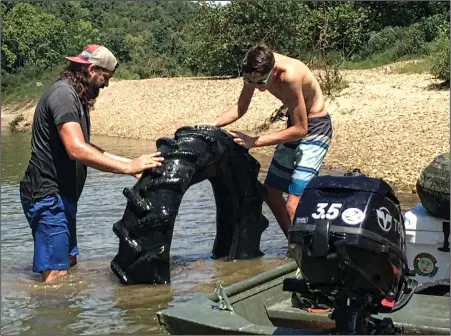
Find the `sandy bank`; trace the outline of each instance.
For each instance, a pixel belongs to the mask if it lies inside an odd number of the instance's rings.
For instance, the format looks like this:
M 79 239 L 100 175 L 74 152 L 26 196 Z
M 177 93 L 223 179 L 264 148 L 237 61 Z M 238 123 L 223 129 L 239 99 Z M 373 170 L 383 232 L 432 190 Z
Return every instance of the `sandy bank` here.
M 325 166 L 331 168 L 359 168 L 367 175 L 381 178 L 403 190 L 412 190 L 421 171 L 434 157 L 449 150 L 450 139 L 449 90 L 439 91 L 429 88 L 437 81 L 427 74 L 390 74 L 390 66 L 376 69 L 342 72 L 349 85 L 329 106 L 334 125 L 334 136 L 331 148 L 326 158 Z M 156 139 L 162 136 L 171 136 L 178 127 L 214 120 L 215 116 L 237 100 L 242 84 L 241 79 L 214 79 L 173 78 L 132 81 L 114 81 L 101 94 L 92 113 L 92 134 L 144 139 Z M 230 128 L 253 132 L 282 104 L 268 93 L 256 92 L 248 113 Z M 34 109 L 29 107 L 15 112 L 7 108 L 2 112 L 2 127 L 16 118 L 16 128 L 27 131 L 30 127 Z M 285 125 L 283 120 L 271 125 L 270 129 L 279 129 Z M 272 147 L 259 149 L 257 151 L 273 151 Z

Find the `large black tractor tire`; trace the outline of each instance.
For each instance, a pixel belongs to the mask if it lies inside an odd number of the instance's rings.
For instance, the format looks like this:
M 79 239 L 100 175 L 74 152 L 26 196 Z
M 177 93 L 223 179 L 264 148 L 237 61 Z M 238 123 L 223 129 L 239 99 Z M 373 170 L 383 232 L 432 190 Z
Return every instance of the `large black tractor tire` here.
M 442 154 L 436 157 L 428 166 L 424 168 L 416 184 L 416 189 L 423 206 L 432 216 L 444 219 L 450 219 L 450 158 L 449 153 L 445 154 Z
M 170 250 L 175 219 L 184 194 L 191 185 L 207 179 L 211 182 L 217 209 L 215 241 L 213 247 L 213 258 L 240 259 L 248 259 L 262 256 L 260 245 L 261 235 L 268 226 L 268 220 L 262 213 L 262 204 L 266 194 L 266 189 L 257 179 L 260 168 L 259 162 L 249 154 L 247 149 L 234 143 L 232 136 L 218 128 L 205 126 L 199 127 L 184 127 L 177 130 L 173 138 L 161 138 L 156 141 L 157 150 L 162 153 L 165 160 L 161 167 L 145 171 L 139 181 L 131 188 L 125 188 L 123 192 L 128 201 L 123 217 L 113 225 L 113 230 L 120 240 L 118 253 L 110 264 L 112 269 L 123 284 L 165 284 L 170 282 Z

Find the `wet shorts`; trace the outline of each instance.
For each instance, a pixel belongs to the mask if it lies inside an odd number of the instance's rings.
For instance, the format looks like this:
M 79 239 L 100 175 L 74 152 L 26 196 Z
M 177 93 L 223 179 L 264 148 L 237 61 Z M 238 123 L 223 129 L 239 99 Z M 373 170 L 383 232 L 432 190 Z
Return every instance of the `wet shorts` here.
M 333 131 L 330 116 L 327 115 L 323 117 L 311 118 L 309 120 L 307 136 L 297 141 L 277 145 L 265 182 L 266 185 L 280 190 L 286 193 L 301 196 L 305 188 L 312 178 L 317 175 L 327 152 L 331 141 Z
M 69 256 L 78 255 L 78 251 L 76 233 L 76 220 L 77 204 L 63 196 L 58 195 L 51 195 L 37 201 L 33 201 L 23 198 L 21 200 L 24 213 L 29 223 L 31 229 L 34 242 L 33 272 L 40 273 L 47 270 L 69 270 Z

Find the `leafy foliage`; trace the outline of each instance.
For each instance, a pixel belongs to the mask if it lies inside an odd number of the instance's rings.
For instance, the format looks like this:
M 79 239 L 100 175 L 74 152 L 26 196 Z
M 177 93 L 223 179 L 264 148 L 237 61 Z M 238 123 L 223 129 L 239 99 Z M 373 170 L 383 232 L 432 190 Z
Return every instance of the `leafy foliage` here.
M 22 67 L 26 64 L 31 64 L 48 68 L 58 62 L 61 56 L 67 48 L 68 42 L 68 34 L 64 27 L 64 22 L 53 15 L 42 11 L 30 4 L 24 3 L 20 3 L 8 11 L 2 4 L 3 29 L 2 52 L 1 67 L 10 70 Z
M 318 4 L 294 1 L 279 1 L 275 2 L 261 1 L 252 2 L 238 1 L 232 1 L 229 6 L 219 7 L 202 6 L 199 15 L 196 20 L 189 25 L 187 29 L 192 44 L 188 51 L 188 57 L 186 64 L 200 74 L 211 75 L 239 75 L 240 62 L 248 48 L 257 42 L 263 42 L 279 52 L 293 57 L 304 58 L 316 52 L 320 43 L 324 48 L 326 40 L 328 51 L 339 50 L 346 54 L 351 54 L 365 42 L 368 13 L 364 8 L 356 8 L 352 2 L 337 3 L 327 2 Z
M 16 87 L 21 80 L 40 78 L 46 70 L 53 70 L 64 63 L 64 56 L 78 54 L 85 45 L 91 43 L 103 44 L 113 51 L 121 64 L 117 74 L 119 78 L 135 79 L 155 77 L 194 75 L 239 76 L 241 61 L 247 49 L 257 42 L 264 42 L 278 52 L 301 59 L 310 66 L 328 69 L 327 77 L 339 81 L 338 69 L 343 62 L 358 61 L 374 58 L 388 62 L 407 57 L 430 54 L 435 60 L 433 73 L 442 73 L 446 62 L 443 58 L 446 52 L 444 42 L 449 36 L 449 2 L 439 1 L 408 2 L 402 1 L 333 1 L 311 2 L 280 0 L 276 1 L 253 1 L 233 0 L 226 6 L 214 6 L 211 2 L 177 1 L 130 1 L 110 0 L 57 1 L 45 0 L 33 2 L 9 0 L 0 4 L 2 16 L 2 41 L 1 45 L 2 89 Z
M 432 46 L 432 60 L 431 73 L 438 78 L 443 80 L 447 82 L 449 87 L 450 75 L 450 54 L 449 31 L 449 27 L 448 30 L 441 33 L 434 42 Z

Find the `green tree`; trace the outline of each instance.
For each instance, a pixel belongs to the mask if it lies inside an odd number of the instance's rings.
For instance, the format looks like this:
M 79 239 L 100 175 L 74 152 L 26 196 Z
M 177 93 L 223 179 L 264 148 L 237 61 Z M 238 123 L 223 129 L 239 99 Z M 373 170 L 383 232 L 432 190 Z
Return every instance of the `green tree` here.
M 32 5 L 27 3 L 19 3 L 10 10 L 6 12 L 2 6 L 2 12 L 5 11 L 3 18 L 3 30 L 2 53 L 6 53 L 4 58 L 2 54 L 2 69 L 3 68 L 10 70 L 16 69 L 27 65 L 31 65 L 48 68 L 57 64 L 61 61 L 61 57 L 67 49 L 68 41 L 68 35 L 66 31 L 64 22 L 53 15 L 41 11 Z
M 229 5 L 222 7 L 202 6 L 199 15 L 187 29 L 187 34 L 191 42 L 188 46 L 186 64 L 196 73 L 210 75 L 238 75 L 241 61 L 247 49 L 252 45 L 258 42 L 264 42 L 278 52 L 300 59 L 307 59 L 313 54 L 318 54 L 318 43 L 329 51 L 340 51 L 346 55 L 351 54 L 363 46 L 367 39 L 368 33 L 368 10 L 361 8 L 356 8 L 352 2 L 339 3 L 333 2 L 310 3 L 291 1 L 279 1 L 275 2 L 263 1 L 252 2 L 242 1 L 232 1 Z
M 314 54 L 317 49 L 319 44 L 327 52 L 337 51 L 342 53 L 345 58 L 349 58 L 354 53 L 363 47 L 368 39 L 369 17 L 369 11 L 362 7 L 356 6 L 355 2 L 336 2 L 328 1 L 316 3 L 315 10 L 311 10 L 311 17 L 309 25 L 310 39 L 312 44 L 311 48 Z
M 257 42 L 263 42 L 282 53 L 286 53 L 301 50 L 304 42 L 303 33 L 303 25 L 299 22 L 306 22 L 308 15 L 308 5 L 302 2 L 286 1 L 269 2 L 265 1 L 248 2 L 244 1 L 232 1 L 229 5 L 213 7 L 207 4 L 202 5 L 198 16 L 187 29 L 190 43 L 187 52 L 186 64 L 196 73 L 211 75 L 239 75 L 240 62 L 248 48 Z
M 372 29 L 377 31 L 388 26 L 408 26 L 418 22 L 424 17 L 436 14 L 441 14 L 448 11 L 448 18 L 450 5 L 448 1 L 438 1 L 360 1 L 355 3 L 357 6 L 368 9 L 370 16 L 370 21 L 372 24 Z

